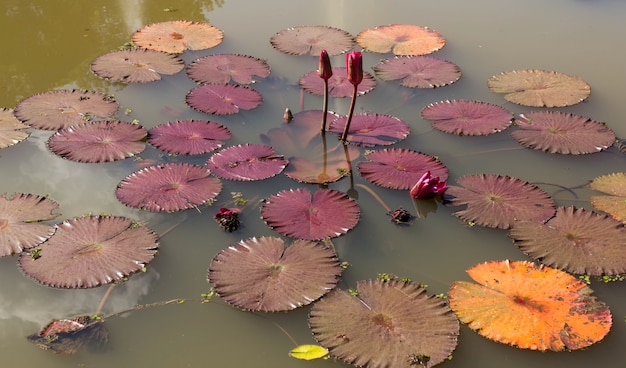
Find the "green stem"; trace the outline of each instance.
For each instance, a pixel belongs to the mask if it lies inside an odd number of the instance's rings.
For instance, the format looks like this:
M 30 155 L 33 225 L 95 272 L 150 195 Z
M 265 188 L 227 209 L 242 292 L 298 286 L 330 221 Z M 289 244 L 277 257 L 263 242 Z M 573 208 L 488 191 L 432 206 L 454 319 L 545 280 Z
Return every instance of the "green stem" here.
M 350 106 L 349 112 L 347 118 L 345 127 L 343 133 L 341 137 L 341 140 L 345 142 L 346 141 L 348 132 L 352 118 L 355 106 L 355 103 L 357 95 L 357 87 L 358 86 L 354 85 L 353 94 Z

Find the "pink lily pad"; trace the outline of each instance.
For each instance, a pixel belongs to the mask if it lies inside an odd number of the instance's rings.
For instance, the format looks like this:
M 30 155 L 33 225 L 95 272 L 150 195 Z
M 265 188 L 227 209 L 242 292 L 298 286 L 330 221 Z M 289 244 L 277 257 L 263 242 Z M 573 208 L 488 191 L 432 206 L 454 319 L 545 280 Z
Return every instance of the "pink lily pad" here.
M 58 156 L 74 161 L 92 163 L 116 161 L 131 157 L 143 151 L 145 147 L 146 129 L 137 124 L 118 121 L 100 121 L 102 122 L 85 123 L 62 129 L 50 137 L 47 143 L 50 150 Z
M 240 84 L 249 84 L 254 83 L 254 76 L 264 78 L 270 75 L 270 68 L 266 61 L 250 56 L 234 54 L 219 54 L 217 55 L 209 55 L 193 61 L 186 69 L 186 73 L 190 79 L 198 83 L 205 84 L 225 84 L 233 81 Z
M 342 270 L 333 250 L 316 242 L 298 239 L 287 247 L 282 238 L 272 237 L 261 237 L 244 240 L 221 251 L 213 260 L 209 270 L 208 281 L 214 284 L 216 292 L 227 302 L 235 307 L 247 310 L 270 312 L 291 310 L 311 303 L 319 298 L 335 287 Z
M 328 189 L 319 189 L 314 194 L 303 188 L 284 190 L 267 198 L 261 209 L 261 215 L 268 226 L 283 235 L 295 238 L 310 240 L 319 240 L 330 237 L 336 237 L 346 233 L 358 223 L 360 212 L 358 204 L 344 193 Z
M 209 159 L 206 164 L 213 174 L 223 179 L 241 181 L 247 181 L 260 180 L 272 177 L 282 172 L 288 161 L 284 159 L 282 155 L 278 155 L 272 147 L 258 144 L 245 144 L 226 148 L 214 154 Z
M 363 146 L 388 145 L 394 144 L 406 138 L 410 131 L 410 127 L 408 123 L 396 117 L 380 114 L 367 113 L 365 114 L 354 114 L 348 132 L 347 142 Z M 342 134 L 347 120 L 346 115 L 331 122 L 328 130 L 334 133 Z
M 100 78 L 128 83 L 145 83 L 160 80 L 162 75 L 172 75 L 178 73 L 184 68 L 184 64 L 183 60 L 175 55 L 159 51 L 144 49 L 133 49 L 131 50 L 121 50 L 105 54 L 97 58 L 91 65 L 91 71 Z
M 352 97 L 353 93 L 354 87 L 349 81 L 347 75 L 347 71 L 345 67 L 332 67 L 333 73 L 328 80 L 328 87 L 329 95 L 336 98 Z M 299 83 L 300 87 L 306 91 L 315 95 L 323 96 L 324 92 L 324 82 L 322 78 L 320 78 L 317 71 L 313 71 L 306 74 L 300 78 Z M 357 87 L 357 94 L 362 95 L 368 93 L 376 87 L 376 80 L 370 73 L 364 72 L 362 81 Z
M 445 181 L 448 176 L 448 169 L 439 160 L 434 157 L 408 149 L 396 148 L 390 148 L 381 150 L 374 151 L 366 155 L 367 160 L 359 163 L 358 168 L 362 177 L 375 184 L 383 187 L 393 189 L 408 190 L 429 170 L 433 177 L 439 177 L 441 181 Z
M 239 85 L 225 84 L 210 84 L 200 86 L 193 89 L 187 94 L 186 99 L 187 104 L 196 110 L 210 114 L 225 115 L 238 113 L 241 110 L 250 110 L 260 105 L 262 101 L 262 94 L 253 89 Z
M 129 175 L 118 184 L 115 194 L 119 201 L 128 206 L 155 212 L 173 212 L 196 207 L 211 200 L 217 196 L 223 187 L 220 180 L 209 176 L 209 170 L 200 166 L 189 164 L 162 164 L 144 168 Z
M 63 288 L 88 288 L 119 281 L 140 270 L 153 259 L 157 252 L 158 245 L 157 241 L 158 237 L 152 230 L 127 218 L 112 216 L 85 216 L 64 221 L 56 226 L 55 234 L 39 247 L 38 253 L 23 253 L 19 260 L 20 267 L 27 274 L 44 285 Z
M 325 49 L 329 55 L 337 55 L 345 52 L 351 49 L 354 45 L 354 41 L 351 34 L 343 30 L 327 26 L 299 26 L 283 29 L 271 37 L 270 42 L 274 48 L 281 52 L 292 55 L 302 55 L 309 54 L 318 57 L 322 49 Z
M 586 154 L 599 152 L 613 145 L 615 138 L 613 131 L 604 124 L 582 116 L 553 111 L 536 111 L 521 115 L 514 121 L 520 129 L 512 132 L 511 136 L 521 144 L 527 147 L 551 153 L 570 154 Z
M 4 108 L 0 108 L 0 149 L 14 145 L 24 140 L 30 136 L 30 133 L 23 130 L 30 126 L 23 124 L 15 117 L 13 109 Z
M 220 124 L 214 122 L 198 120 L 183 120 L 158 125 L 148 131 L 148 142 L 159 149 L 172 154 L 190 155 L 194 155 L 207 153 L 221 147 L 225 141 L 231 138 L 231 134 L 229 129 Z
M 428 105 L 422 110 L 421 114 L 422 118 L 431 122 L 431 126 L 436 129 L 447 133 L 461 135 L 486 135 L 499 132 L 507 128 L 512 124 L 513 116 L 510 112 L 499 106 L 479 101 L 461 100 L 447 100 Z
M 391 59 L 383 60 L 374 67 L 374 71 L 377 77 L 385 81 L 389 81 L 401 79 L 401 85 L 410 88 L 432 88 L 439 87 L 451 84 L 457 81 L 461 76 L 460 68 L 454 63 L 444 60 L 428 56 L 404 56 Z
M 113 115 L 119 109 L 119 104 L 110 96 L 92 91 L 82 90 L 54 90 L 29 97 L 19 103 L 15 108 L 14 113 L 17 118 L 24 123 L 38 129 L 49 130 L 57 130 L 81 123 L 94 118 L 107 118 Z

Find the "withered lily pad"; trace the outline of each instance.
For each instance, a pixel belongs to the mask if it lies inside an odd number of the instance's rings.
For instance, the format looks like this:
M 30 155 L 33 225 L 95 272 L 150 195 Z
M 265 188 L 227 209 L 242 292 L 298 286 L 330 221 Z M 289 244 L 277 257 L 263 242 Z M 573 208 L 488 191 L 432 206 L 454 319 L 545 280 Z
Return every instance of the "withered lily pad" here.
M 392 59 L 383 60 L 374 67 L 374 71 L 377 77 L 385 81 L 402 80 L 400 85 L 411 88 L 431 88 L 440 87 L 451 84 L 457 81 L 461 76 L 460 68 L 455 64 L 451 62 L 428 56 L 407 56 L 403 57 L 396 57 Z
M 348 81 L 347 70 L 345 67 L 332 67 L 333 73 L 328 80 L 328 87 L 329 95 L 335 98 L 353 97 L 354 86 Z M 317 71 L 311 71 L 300 78 L 299 83 L 300 87 L 306 91 L 315 95 L 323 96 L 324 92 L 324 80 L 320 78 Z M 357 95 L 363 95 L 373 90 L 376 86 L 376 80 L 370 73 L 363 71 L 363 80 L 357 87 Z
M 217 196 L 222 188 L 221 180 L 209 176 L 210 171 L 203 167 L 190 164 L 161 164 L 142 169 L 130 174 L 119 183 L 115 192 L 116 197 L 123 203 L 128 206 L 155 212 L 165 212 L 178 211 L 198 206 L 211 200 Z
M 365 114 L 354 114 L 348 132 L 347 142 L 363 146 L 388 145 L 394 144 L 406 138 L 410 131 L 410 125 L 399 118 L 388 115 L 380 114 L 367 113 Z M 347 120 L 346 115 L 331 122 L 328 130 L 334 133 L 342 134 Z
M 512 132 L 511 136 L 521 144 L 527 147 L 551 153 L 570 154 L 585 154 L 599 152 L 609 147 L 614 143 L 615 137 L 614 132 L 604 124 L 582 116 L 552 111 L 537 111 L 526 114 L 522 114 L 514 121 L 520 129 Z
M 309 317 L 309 324 L 316 340 L 330 351 L 331 355 L 357 367 L 431 367 L 447 360 L 456 346 L 459 332 L 459 323 L 445 302 L 439 298 L 427 295 L 426 290 L 416 283 L 396 280 L 385 281 L 377 280 L 367 280 L 357 282 L 356 297 L 347 291 L 335 289 L 313 305 Z
M 43 224 L 39 222 L 53 219 L 60 215 L 52 212 L 58 209 L 59 205 L 54 201 L 46 197 L 30 194 L 16 193 L 9 197 L 6 193 L 0 196 L 0 257 L 6 256 L 18 253 L 36 246 L 48 239 L 54 233 L 55 229 L 53 225 Z
M 70 319 L 61 319 L 52 321 L 38 333 L 28 336 L 28 340 L 44 350 L 48 350 L 60 354 L 67 354 L 69 355 L 77 353 L 84 347 L 98 351 L 103 349 L 108 341 L 108 332 L 103 324 L 104 320 L 101 318 L 96 318 L 89 316 L 80 316 Z
M 335 287 L 342 270 L 334 251 L 320 243 L 299 239 L 287 246 L 282 239 L 275 237 L 261 237 L 244 240 L 221 251 L 213 260 L 209 269 L 208 282 L 215 284 L 215 289 L 222 299 L 236 307 L 247 310 L 271 312 L 291 310 L 311 303 L 319 298 Z
M 34 95 L 20 102 L 16 107 L 14 113 L 17 118 L 24 123 L 38 129 L 49 130 L 57 130 L 81 123 L 94 118 L 106 118 L 111 116 L 118 110 L 119 106 L 113 97 L 103 94 L 91 91 L 83 90 L 56 90 Z
M 193 61 L 186 69 L 186 73 L 190 79 L 198 83 L 205 84 L 225 84 L 233 81 L 240 84 L 249 84 L 254 83 L 254 76 L 264 78 L 270 75 L 270 68 L 266 61 L 247 55 L 231 54 L 219 54 L 217 55 L 209 55 Z
M 576 274 L 597 275 L 612 275 L 626 273 L 626 229 L 622 223 L 600 214 L 580 208 L 569 207 L 565 208 L 559 206 L 554 217 L 544 224 L 526 221 L 515 223 L 510 230 L 510 236 L 523 252 L 547 265 Z
M 50 137 L 47 143 L 50 150 L 58 156 L 75 161 L 93 163 L 115 161 L 131 157 L 143 151 L 145 147 L 146 129 L 138 124 L 116 121 L 101 121 L 103 122 L 84 123 L 62 129 Z
M 23 253 L 19 260 L 19 265 L 26 274 L 45 285 L 62 288 L 88 288 L 119 281 L 133 273 L 139 271 L 154 258 L 158 248 L 157 235 L 150 229 L 124 217 L 110 216 L 85 216 L 68 220 L 56 226 L 55 234 L 38 247 L 36 253 Z
M 346 233 L 358 223 L 360 212 L 358 204 L 344 193 L 328 189 L 319 189 L 314 194 L 303 188 L 284 190 L 267 198 L 261 209 L 261 214 L 267 225 L 279 233 L 286 236 L 309 240 L 319 240 L 330 237 L 336 237 Z
M 13 109 L 4 108 L 0 108 L 0 149 L 14 145 L 24 140 L 29 137 L 30 133 L 23 130 L 30 127 L 22 123 L 16 118 L 13 112 Z
M 476 174 L 463 176 L 457 182 L 458 186 L 449 186 L 445 193 L 455 197 L 450 201 L 453 206 L 467 205 L 466 209 L 453 213 L 458 217 L 466 222 L 488 227 L 505 229 L 509 228 L 517 221 L 525 220 L 543 223 L 554 215 L 556 206 L 554 202 L 549 195 L 535 185 L 513 177 L 493 174 Z
M 505 100 L 524 106 L 539 107 L 562 107 L 574 105 L 586 99 L 590 94 L 591 90 L 589 85 L 585 81 L 580 78 L 553 71 L 537 70 L 515 70 L 517 71 L 505 72 L 492 77 L 488 81 L 488 86 L 491 91 L 495 93 L 503 93 Z
M 565 272 L 542 265 L 538 266 L 531 262 L 494 261 L 476 265 L 467 271 L 472 279 L 478 283 L 457 281 L 452 285 L 449 295 L 450 306 L 459 319 L 481 335 L 494 341 L 515 346 L 523 349 L 560 351 L 581 349 L 601 340 L 606 336 L 612 326 L 612 317 L 608 307 L 592 295 L 593 291 L 581 280 Z
M 367 29 L 359 33 L 356 38 L 356 43 L 367 51 L 382 53 L 392 52 L 396 55 L 424 55 L 432 53 L 442 48 L 445 44 L 445 39 L 436 31 L 422 26 L 406 24 L 394 24 L 390 25 L 385 25 Z
M 247 181 L 260 180 L 272 177 L 280 173 L 287 166 L 287 161 L 270 146 L 255 144 L 245 144 L 226 148 L 212 155 L 207 162 L 207 166 L 213 174 L 223 179 L 241 181 Z
M 613 218 L 626 224 L 626 172 L 619 172 L 601 176 L 594 179 L 590 185 L 592 189 L 608 194 L 607 196 L 591 196 L 590 200 L 593 206 L 599 210 L 610 214 Z
M 421 114 L 422 118 L 431 122 L 431 126 L 436 129 L 447 133 L 461 135 L 486 135 L 499 132 L 505 129 L 511 125 L 513 119 L 513 115 L 505 109 L 499 106 L 479 101 L 461 100 L 447 100 L 428 105 L 422 110 Z
M 439 177 L 441 181 L 445 181 L 448 176 L 448 170 L 441 162 L 434 157 L 408 149 L 396 148 L 391 148 L 371 152 L 365 157 L 369 160 L 362 162 L 357 166 L 362 177 L 375 184 L 387 188 L 394 189 L 409 190 L 422 176 L 426 171 L 430 171 L 433 177 Z
M 91 65 L 91 71 L 100 78 L 128 83 L 145 83 L 160 80 L 162 75 L 172 75 L 179 72 L 184 68 L 184 64 L 183 60 L 175 55 L 159 51 L 144 49 L 127 50 L 115 51 L 98 57 Z
M 280 31 L 271 37 L 270 42 L 274 48 L 281 52 L 292 55 L 302 55 L 309 54 L 317 57 L 324 48 L 329 55 L 337 55 L 345 52 L 351 49 L 354 45 L 354 41 L 351 34 L 343 30 L 327 26 L 298 26 L 284 29 Z
M 196 110 L 209 114 L 225 115 L 238 113 L 241 110 L 250 110 L 260 105 L 262 101 L 262 95 L 254 89 L 240 85 L 224 84 L 210 84 L 200 86 L 193 89 L 186 95 L 186 101 L 189 106 Z
M 221 44 L 223 37 L 223 32 L 218 28 L 210 24 L 179 20 L 180 21 L 169 21 L 151 24 L 143 27 L 132 35 L 132 40 L 135 45 L 143 48 L 172 53 L 181 53 L 188 49 L 191 50 L 201 50 L 211 48 Z
M 193 155 L 207 153 L 221 147 L 225 141 L 231 138 L 231 133 L 229 129 L 220 124 L 214 122 L 199 120 L 183 120 L 161 124 L 149 130 L 147 139 L 150 144 L 164 151 L 172 154 Z

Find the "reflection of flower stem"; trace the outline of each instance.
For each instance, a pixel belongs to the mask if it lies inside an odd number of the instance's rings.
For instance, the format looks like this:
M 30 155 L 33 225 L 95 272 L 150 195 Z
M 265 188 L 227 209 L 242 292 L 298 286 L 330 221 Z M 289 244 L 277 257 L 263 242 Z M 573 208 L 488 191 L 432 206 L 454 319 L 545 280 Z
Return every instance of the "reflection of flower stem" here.
M 344 142 L 343 145 L 344 152 L 347 164 L 348 170 L 348 174 L 350 177 L 350 187 L 347 192 L 347 193 L 349 197 L 354 199 L 358 199 L 358 193 L 354 188 L 354 178 L 352 174 L 352 168 L 348 145 Z
M 368 187 L 362 184 L 357 184 L 355 185 L 364 189 L 372 195 L 381 205 L 385 210 L 388 213 L 392 212 L 391 211 L 390 207 L 384 202 L 380 196 L 371 189 Z
M 355 102 L 357 97 L 358 90 L 358 86 L 354 85 L 353 93 L 349 111 L 343 133 L 341 136 L 341 140 L 345 142 L 347 138 L 348 132 L 352 118 L 355 106 Z

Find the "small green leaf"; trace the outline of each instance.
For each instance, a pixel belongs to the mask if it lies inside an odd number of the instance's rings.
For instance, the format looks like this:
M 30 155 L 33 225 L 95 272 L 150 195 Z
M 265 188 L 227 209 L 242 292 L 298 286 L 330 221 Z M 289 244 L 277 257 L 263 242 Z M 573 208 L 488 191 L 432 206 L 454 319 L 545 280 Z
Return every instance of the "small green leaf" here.
M 322 358 L 329 354 L 328 350 L 321 346 L 317 345 L 300 345 L 290 351 L 289 354 L 292 357 L 303 360 L 312 360 Z

